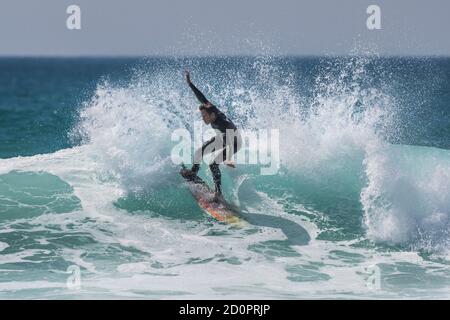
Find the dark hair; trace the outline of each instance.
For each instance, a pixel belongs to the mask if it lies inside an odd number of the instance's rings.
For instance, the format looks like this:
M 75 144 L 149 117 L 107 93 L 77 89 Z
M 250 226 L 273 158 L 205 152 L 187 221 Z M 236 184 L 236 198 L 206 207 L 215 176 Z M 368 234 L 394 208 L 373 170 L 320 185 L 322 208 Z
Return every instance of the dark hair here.
M 209 114 L 215 113 L 215 108 L 212 106 L 211 106 L 208 108 L 203 104 L 199 106 L 199 110 L 202 111 L 200 110 L 204 110 Z

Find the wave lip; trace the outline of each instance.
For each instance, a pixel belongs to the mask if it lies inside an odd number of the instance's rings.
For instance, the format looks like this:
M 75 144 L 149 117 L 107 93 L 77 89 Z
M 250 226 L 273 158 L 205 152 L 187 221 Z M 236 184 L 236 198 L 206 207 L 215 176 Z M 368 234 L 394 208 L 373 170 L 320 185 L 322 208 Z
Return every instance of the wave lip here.
M 407 243 L 428 248 L 443 249 L 448 248 L 450 228 L 450 151 L 439 148 L 398 145 L 390 145 L 369 155 L 365 160 L 366 172 L 368 183 L 361 193 L 361 201 L 365 214 L 364 218 L 368 237 L 377 241 L 386 241 L 394 243 Z

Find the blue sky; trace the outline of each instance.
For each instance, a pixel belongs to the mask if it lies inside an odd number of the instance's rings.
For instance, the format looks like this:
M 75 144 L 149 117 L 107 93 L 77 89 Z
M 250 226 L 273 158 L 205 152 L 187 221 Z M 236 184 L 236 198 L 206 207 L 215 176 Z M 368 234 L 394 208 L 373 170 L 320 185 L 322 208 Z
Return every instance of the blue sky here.
M 108 55 L 244 55 L 251 54 L 309 55 L 361 53 L 377 53 L 383 55 L 450 55 L 450 42 L 448 35 L 450 28 L 450 1 L 446 0 L 371 0 L 225 0 L 78 0 L 2 0 L 0 14 L 0 55 L 47 55 L 51 56 Z M 81 30 L 68 30 L 66 26 L 66 8 L 73 3 L 81 7 Z M 366 26 L 367 15 L 366 10 L 370 4 L 377 4 L 381 9 L 381 30 L 368 30 Z

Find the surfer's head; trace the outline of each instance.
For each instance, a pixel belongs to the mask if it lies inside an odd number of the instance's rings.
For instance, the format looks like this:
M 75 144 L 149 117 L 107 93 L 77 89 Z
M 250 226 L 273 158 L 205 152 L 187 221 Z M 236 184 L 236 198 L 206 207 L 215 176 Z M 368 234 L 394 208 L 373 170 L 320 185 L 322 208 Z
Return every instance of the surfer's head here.
M 213 123 L 216 119 L 216 114 L 215 110 L 210 103 L 206 103 L 208 104 L 203 104 L 199 106 L 199 110 L 201 111 L 202 118 L 205 123 L 205 124 L 209 124 Z

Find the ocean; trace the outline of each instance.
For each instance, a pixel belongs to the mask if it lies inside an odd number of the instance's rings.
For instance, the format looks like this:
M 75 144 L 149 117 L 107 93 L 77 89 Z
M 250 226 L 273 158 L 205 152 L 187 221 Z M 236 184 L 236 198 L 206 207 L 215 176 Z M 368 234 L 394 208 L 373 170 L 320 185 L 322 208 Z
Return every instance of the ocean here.
M 450 299 L 450 57 L 386 57 L 355 55 L 342 57 L 278 57 L 30 58 L 0 58 L 0 299 L 302 299 L 306 298 L 371 299 Z M 171 161 L 172 133 L 180 127 L 192 132 L 201 119 L 196 100 L 183 79 L 183 69 L 189 68 L 193 82 L 240 127 L 252 133 L 264 129 L 278 129 L 280 166 L 276 174 L 260 175 L 261 164 L 238 164 L 236 169 L 222 167 L 224 198 L 240 208 L 248 226 L 240 228 L 218 222 L 202 211 L 178 173 L 179 166 Z M 208 165 L 202 165 L 199 175 L 212 185 Z

